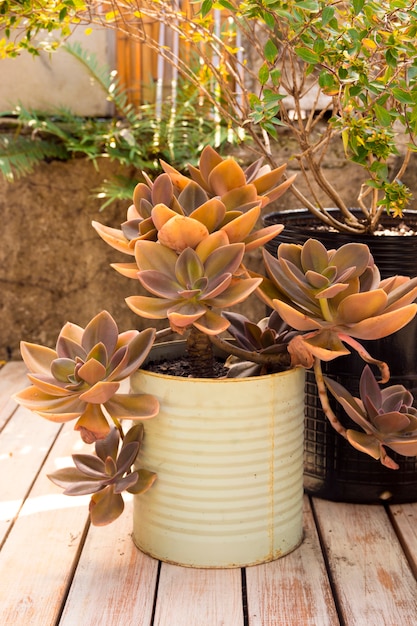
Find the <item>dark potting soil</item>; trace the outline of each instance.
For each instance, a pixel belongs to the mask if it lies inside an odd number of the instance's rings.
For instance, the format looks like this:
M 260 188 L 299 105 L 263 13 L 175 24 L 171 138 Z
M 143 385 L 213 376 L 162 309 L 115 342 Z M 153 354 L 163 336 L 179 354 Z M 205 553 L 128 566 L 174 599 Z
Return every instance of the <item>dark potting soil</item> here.
M 186 357 L 179 357 L 173 360 L 152 361 L 146 364 L 146 369 L 156 373 L 174 376 L 193 378 L 191 363 Z M 228 368 L 224 366 L 224 361 L 219 359 L 215 359 L 214 364 L 214 374 L 213 378 L 222 378 L 227 376 Z

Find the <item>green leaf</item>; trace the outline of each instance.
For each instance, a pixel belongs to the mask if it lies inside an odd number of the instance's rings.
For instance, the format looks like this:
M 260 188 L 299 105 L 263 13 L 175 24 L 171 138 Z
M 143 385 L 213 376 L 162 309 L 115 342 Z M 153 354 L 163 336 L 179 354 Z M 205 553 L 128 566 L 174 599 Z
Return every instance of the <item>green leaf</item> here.
M 296 54 L 304 61 L 307 63 L 312 64 L 318 64 L 320 61 L 320 56 L 314 52 L 310 49 L 302 47 L 297 47 L 295 50 Z
M 404 104 L 408 104 L 413 105 L 414 101 L 411 93 L 410 92 L 405 90 L 398 87 L 394 87 L 392 90 L 392 93 L 396 99 L 400 102 Z
M 264 47 L 264 53 L 265 57 L 268 62 L 273 63 L 275 62 L 278 55 L 278 49 L 274 43 L 271 39 L 270 40 L 269 38 Z
M 385 108 L 377 104 L 374 105 L 375 113 L 376 117 L 380 124 L 384 126 L 390 126 L 391 122 L 391 116 L 389 111 Z
M 261 85 L 265 85 L 267 82 L 269 78 L 269 70 L 267 65 L 263 64 L 260 68 L 258 72 L 258 78 Z
M 201 11 L 201 15 L 203 18 L 206 17 L 209 12 L 210 12 L 212 8 L 213 2 L 212 0 L 205 0 L 202 2 Z
M 352 3 L 355 15 L 357 15 L 362 11 L 365 1 L 366 0 L 353 0 Z
M 334 8 L 330 6 L 325 6 L 322 12 L 322 25 L 326 25 L 333 19 L 334 15 Z

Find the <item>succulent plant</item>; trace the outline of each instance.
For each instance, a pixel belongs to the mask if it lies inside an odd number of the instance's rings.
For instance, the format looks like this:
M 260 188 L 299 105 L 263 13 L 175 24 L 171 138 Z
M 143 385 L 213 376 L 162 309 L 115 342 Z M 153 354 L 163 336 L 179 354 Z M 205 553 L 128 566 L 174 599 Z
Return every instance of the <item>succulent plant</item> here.
M 275 371 L 279 371 L 299 364 L 293 362 L 288 351 L 288 343 L 299 333 L 285 323 L 275 310 L 269 316 L 264 318 L 257 323 L 252 322 L 242 314 L 227 311 L 222 313 L 229 323 L 228 332 L 236 341 L 237 346 L 243 349 L 248 354 L 242 356 L 248 359 L 243 361 L 235 356 L 229 358 L 226 364 L 229 369 L 228 377 L 243 377 L 267 374 Z M 258 355 L 263 355 L 262 363 L 255 363 L 249 360 L 251 352 L 259 360 Z M 236 356 L 237 351 L 233 352 Z
M 134 204 L 129 207 L 126 220 L 118 230 L 93 221 L 93 226 L 104 241 L 121 252 L 134 256 L 136 242 L 142 240 L 158 241 L 179 253 L 187 247 L 195 248 L 203 239 L 218 232 L 224 244 L 243 242 L 247 251 L 259 247 L 280 233 L 283 227 L 279 224 L 254 230 L 260 215 L 261 208 L 284 193 L 292 184 L 294 176 L 278 184 L 286 168 L 285 164 L 273 170 L 268 166 L 261 167 L 261 160 L 256 162 L 244 170 L 231 158 L 224 159 L 211 148 L 207 147 L 203 150 L 200 160 L 200 170 L 190 167 L 190 172 L 194 179 L 187 178 L 165 163 L 161 163 L 167 172 L 158 176 L 153 183 L 144 173 L 146 183 L 138 183 L 133 195 Z M 132 263 L 112 264 L 116 270 L 129 277 L 136 278 L 136 266 Z
M 404 456 L 417 456 L 417 410 L 413 405 L 414 400 L 413 396 L 403 385 L 397 384 L 381 389 L 370 367 L 366 365 L 361 375 L 359 392 L 360 398 L 353 397 L 350 392 L 336 381 L 325 376 L 326 386 L 341 405 L 349 416 L 364 432 L 347 429 L 347 439 L 355 448 L 370 455 L 392 469 L 398 469 L 398 464 L 386 454 L 385 446 Z
M 141 494 L 148 490 L 156 479 L 156 474 L 144 469 L 132 469 L 139 452 L 144 433 L 143 423 L 139 423 L 129 429 L 124 438 L 119 453 L 120 437 L 118 429 L 112 428 L 106 437 L 95 442 L 96 455 L 76 454 L 72 456 L 75 467 L 65 468 L 56 471 L 48 476 L 57 485 L 65 488 L 64 494 L 74 496 L 93 494 L 90 503 L 90 517 L 93 525 L 107 525 L 119 517 L 124 509 L 123 490 L 133 494 Z
M 94 317 L 84 329 L 72 323 L 66 323 L 59 334 L 55 350 L 47 347 L 25 342 L 21 342 L 21 355 L 29 371 L 28 377 L 32 385 L 13 396 L 17 402 L 45 418 L 55 422 L 65 422 L 77 419 L 75 429 L 80 431 L 83 440 L 89 443 L 107 436 L 110 430 L 107 414 L 120 430 L 120 419 L 147 419 L 157 415 L 159 408 L 157 399 L 147 394 L 119 394 L 120 381 L 130 376 L 143 362 L 150 350 L 155 336 L 155 330 L 150 328 L 143 331 L 131 330 L 119 334 L 117 324 L 108 312 L 104 311 Z
M 348 243 L 335 250 L 327 251 L 321 242 L 310 238 L 304 245 L 292 244 L 280 244 L 276 259 L 264 249 L 264 259 L 269 278 L 264 280 L 261 289 L 262 296 L 269 305 L 277 310 L 281 317 L 292 327 L 305 333 L 297 338 L 297 345 L 322 360 L 329 360 L 349 352 L 344 343 L 361 350 L 360 345 L 354 339 L 375 340 L 392 334 L 407 324 L 416 314 L 417 304 L 413 303 L 417 295 L 417 278 L 397 276 L 381 280 L 379 271 L 367 246 L 359 243 Z M 294 341 L 292 348 L 296 349 Z
M 144 319 L 167 320 L 170 327 L 157 333 L 175 332 L 185 337 L 193 377 L 215 377 L 213 345 L 221 350 L 228 359 L 230 377 L 253 376 L 297 366 L 313 368 L 323 409 L 332 426 L 355 446 L 393 468 L 397 466 L 386 454 L 384 445 L 406 454 L 417 454 L 416 411 L 411 408 L 412 396 L 398 385 L 381 391 L 365 368 L 360 401 L 323 377 L 321 362 L 349 354 L 347 346 L 357 351 L 364 361 L 378 365 L 384 383 L 389 377 L 388 364 L 374 359 L 358 341 L 385 337 L 406 325 L 417 313 L 417 278 L 396 276 L 383 280 L 366 244 L 350 243 L 329 252 L 318 240 L 310 239 L 304 245 L 280 244 L 276 258 L 264 249 L 263 256 L 268 277 L 257 275 L 245 267 L 245 253 L 262 245 L 281 232 L 283 225 L 255 230 L 261 207 L 280 196 L 293 182 L 278 183 L 286 166 L 273 170 L 262 168 L 260 160 L 244 170 L 231 159 L 223 159 L 211 148 L 204 149 L 197 169 L 190 167 L 191 180 L 164 163 L 165 172 L 153 182 L 147 178 L 135 188 L 134 203 L 128 210 L 128 220 L 118 230 L 93 222 L 94 229 L 111 246 L 135 258 L 133 263 L 113 264 L 121 274 L 137 279 L 148 295 L 132 295 L 125 300 L 130 308 Z M 157 334 L 154 328 L 119 333 L 116 323 L 106 310 L 93 318 L 85 328 L 69 323 L 64 325 L 54 349 L 22 342 L 21 351 L 32 385 L 14 396 L 19 403 L 47 419 L 60 423 L 76 419 L 75 427 L 86 443 L 95 443 L 96 455 L 73 455 L 75 467 L 57 471 L 50 478 L 65 489 L 66 494 L 92 493 L 90 511 L 93 524 L 104 524 L 114 520 L 123 510 L 122 490 L 139 493 L 148 489 L 156 478 L 152 471 L 133 469 L 144 431 L 140 423 L 124 434 L 121 419 L 144 420 L 155 416 L 159 409 L 157 398 L 145 394 L 119 393 L 120 382 L 142 365 Z M 256 324 L 230 309 L 255 293 L 273 310 L 270 316 Z M 346 430 L 332 411 L 326 390 L 330 389 L 365 433 Z M 234 341 L 225 341 L 224 332 L 228 330 Z

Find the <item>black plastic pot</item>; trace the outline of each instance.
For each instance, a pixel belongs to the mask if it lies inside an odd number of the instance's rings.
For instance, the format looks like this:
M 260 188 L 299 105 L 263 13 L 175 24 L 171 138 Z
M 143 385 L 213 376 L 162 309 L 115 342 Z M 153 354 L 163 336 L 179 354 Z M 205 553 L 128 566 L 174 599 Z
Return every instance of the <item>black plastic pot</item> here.
M 368 456 L 357 451 L 330 426 L 322 411 L 313 374 L 308 371 L 306 385 L 305 446 L 304 484 L 306 492 L 330 500 L 363 503 L 371 503 L 386 500 L 391 503 L 417 502 L 417 458 L 400 456 L 388 449 L 389 454 L 400 466 L 400 470 L 390 470 Z M 264 225 L 280 223 L 286 224 L 283 232 L 264 247 L 274 255 L 280 242 L 304 243 L 310 236 L 318 239 L 328 248 L 334 248 L 351 241 L 359 241 L 368 245 L 381 272 L 382 278 L 397 274 L 417 276 L 417 237 L 397 235 L 376 236 L 372 235 L 351 235 L 316 228 L 319 224 L 309 211 L 302 209 L 269 214 L 264 219 Z M 389 385 L 399 383 L 406 386 L 417 400 L 417 318 L 396 333 L 381 340 L 370 342 L 362 342 L 373 356 L 389 363 L 391 374 Z M 354 394 L 358 394 L 359 381 L 364 363 L 355 353 L 325 365 L 326 374 L 332 376 Z M 340 420 L 346 427 L 355 427 L 338 404 L 333 402 L 332 407 Z M 417 212 L 406 213 L 404 221 L 417 231 Z M 382 222 L 388 227 L 395 221 L 387 216 Z

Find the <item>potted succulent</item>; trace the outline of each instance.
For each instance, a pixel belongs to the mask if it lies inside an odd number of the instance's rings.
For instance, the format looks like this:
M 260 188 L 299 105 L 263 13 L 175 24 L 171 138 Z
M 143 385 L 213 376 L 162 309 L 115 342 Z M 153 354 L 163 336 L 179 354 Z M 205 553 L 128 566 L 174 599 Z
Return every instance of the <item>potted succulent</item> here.
M 149 295 L 132 295 L 126 303 L 144 319 L 169 321 L 169 331 L 184 337 L 184 342 L 154 343 L 166 334 L 153 328 L 119 334 L 116 323 L 107 312 L 101 312 L 84 328 L 66 323 L 54 349 L 22 342 L 22 356 L 28 368 L 31 385 L 15 395 L 17 401 L 45 418 L 63 423 L 74 419 L 84 441 L 95 445 L 95 455 L 74 455 L 75 467 L 59 470 L 50 477 L 70 495 L 92 493 L 90 511 L 92 522 L 99 525 L 113 521 L 123 511 L 123 490 L 135 494 L 134 540 L 142 550 L 163 560 L 197 567 L 227 567 L 253 564 L 278 558 L 296 547 L 302 540 L 302 476 L 303 470 L 304 370 L 313 367 L 326 415 L 334 428 L 355 446 L 394 470 L 389 448 L 408 456 L 417 455 L 417 421 L 411 395 L 400 386 L 379 392 L 379 384 L 365 369 L 360 399 L 352 399 L 347 391 L 323 377 L 321 362 L 343 357 L 352 349 L 380 371 L 381 383 L 389 380 L 389 365 L 373 358 L 360 343 L 362 339 L 379 340 L 409 323 L 416 313 L 417 278 L 398 276 L 382 280 L 366 244 L 350 243 L 329 252 L 318 240 L 280 246 L 277 258 L 263 250 L 267 279 L 246 268 L 245 253 L 277 234 L 277 226 L 256 230 L 260 207 L 285 192 L 290 183 L 280 181 L 286 166 L 271 170 L 257 162 L 244 171 L 232 158 L 223 159 L 209 147 L 203 150 L 198 168 L 190 168 L 190 178 L 163 164 L 165 171 L 153 182 L 147 178 L 137 186 L 127 220 L 118 230 L 94 222 L 95 231 L 109 244 L 133 257 L 133 262 L 114 265 L 121 274 L 136 279 Z M 256 324 L 229 309 L 255 292 L 274 312 Z M 335 395 L 364 432 L 344 429 L 329 405 L 327 389 Z M 216 351 L 227 358 L 226 369 L 216 373 L 213 357 Z M 190 370 L 178 376 L 179 356 L 187 350 Z M 129 376 L 132 390 L 120 394 L 120 382 Z M 135 426 L 124 430 L 123 423 L 134 419 Z M 171 349 L 176 369 L 169 370 Z M 229 331 L 234 340 L 228 342 L 224 331 Z

